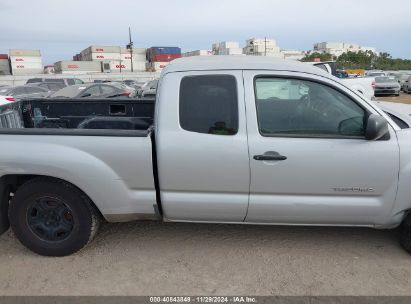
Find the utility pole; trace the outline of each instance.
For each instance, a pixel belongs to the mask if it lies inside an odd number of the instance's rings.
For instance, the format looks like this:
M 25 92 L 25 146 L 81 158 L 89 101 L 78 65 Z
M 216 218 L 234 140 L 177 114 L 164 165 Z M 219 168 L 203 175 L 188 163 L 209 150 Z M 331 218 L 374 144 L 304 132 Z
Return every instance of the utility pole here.
M 131 59 L 131 72 L 133 72 L 133 43 L 131 37 L 131 30 L 129 26 L 129 44 L 127 44 L 126 48 L 130 51 Z
M 267 44 L 266 46 L 267 42 L 267 39 L 266 36 L 264 40 L 265 44 L 265 57 L 267 54 Z

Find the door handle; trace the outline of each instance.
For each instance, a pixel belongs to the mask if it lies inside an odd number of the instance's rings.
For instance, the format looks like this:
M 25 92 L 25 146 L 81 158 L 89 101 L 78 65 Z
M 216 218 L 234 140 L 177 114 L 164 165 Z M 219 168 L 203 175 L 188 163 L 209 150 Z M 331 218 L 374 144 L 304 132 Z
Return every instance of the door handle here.
M 262 155 L 255 155 L 253 158 L 258 161 L 283 161 L 287 159 L 287 157 L 279 154 L 278 152 L 271 151 L 267 151 L 269 152 L 266 152 Z

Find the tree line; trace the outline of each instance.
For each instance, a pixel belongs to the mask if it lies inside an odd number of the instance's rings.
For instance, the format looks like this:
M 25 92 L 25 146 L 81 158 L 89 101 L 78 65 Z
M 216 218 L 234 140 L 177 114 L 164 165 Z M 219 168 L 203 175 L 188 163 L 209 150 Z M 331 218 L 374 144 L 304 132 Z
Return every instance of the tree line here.
M 349 51 L 349 52 L 344 53 L 338 57 L 335 57 L 330 54 L 324 53 L 311 53 L 306 55 L 301 61 L 314 61 L 314 59 L 318 58 L 322 61 L 336 61 L 338 69 L 361 69 L 370 70 L 374 69 L 383 70 L 411 70 L 411 60 L 407 59 L 393 58 L 390 54 L 385 52 L 378 54 L 376 54 L 371 51 L 365 51 L 353 52 Z

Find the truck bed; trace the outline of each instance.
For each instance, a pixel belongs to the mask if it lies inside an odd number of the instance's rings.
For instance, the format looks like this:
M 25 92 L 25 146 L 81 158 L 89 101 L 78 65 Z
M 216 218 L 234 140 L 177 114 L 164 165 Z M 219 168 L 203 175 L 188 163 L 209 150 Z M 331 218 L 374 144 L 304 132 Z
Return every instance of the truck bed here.
M 84 130 L 141 130 L 146 131 L 153 123 L 155 101 L 148 99 L 130 99 L 37 99 L 23 100 L 17 103 L 3 106 L 0 107 L 0 120 L 1 128 L 40 129 L 66 129 L 66 134 L 70 130 L 79 129 Z M 31 130 L 31 132 L 36 133 L 43 132 Z M 47 133 L 57 132 L 48 130 Z M 11 132 L 22 132 L 22 130 Z

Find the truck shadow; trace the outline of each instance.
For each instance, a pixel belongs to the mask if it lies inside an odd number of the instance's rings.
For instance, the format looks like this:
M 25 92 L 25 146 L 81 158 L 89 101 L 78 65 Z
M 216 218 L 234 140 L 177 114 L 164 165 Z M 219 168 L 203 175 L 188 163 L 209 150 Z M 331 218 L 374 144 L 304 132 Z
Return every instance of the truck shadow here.
M 114 243 L 118 244 L 123 243 L 125 247 L 152 245 L 156 243 L 187 250 L 200 246 L 211 246 L 229 250 L 233 248 L 252 248 L 260 250 L 272 250 L 278 252 L 300 252 L 306 254 L 315 254 L 322 249 L 339 254 L 361 254 L 387 255 L 391 256 L 395 253 L 402 255 L 408 255 L 400 246 L 398 240 L 398 229 L 385 230 L 357 227 L 326 227 L 247 225 L 213 224 L 175 223 L 147 222 L 141 221 L 137 222 L 111 224 L 107 223 L 103 224 L 94 242 L 94 247 Z

